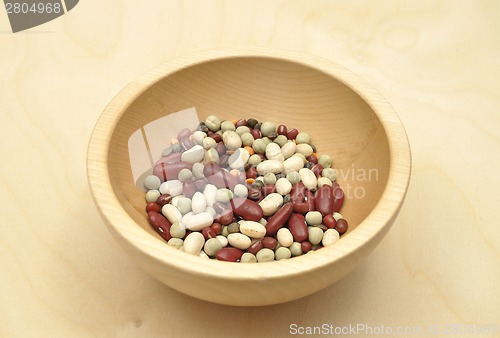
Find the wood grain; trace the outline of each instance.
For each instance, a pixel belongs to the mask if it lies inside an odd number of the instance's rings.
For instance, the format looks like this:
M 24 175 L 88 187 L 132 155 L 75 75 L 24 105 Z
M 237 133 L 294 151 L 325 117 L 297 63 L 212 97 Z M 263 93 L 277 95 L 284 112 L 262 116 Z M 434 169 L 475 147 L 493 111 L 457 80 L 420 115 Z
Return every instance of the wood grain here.
M 500 71 L 500 32 L 497 23 L 500 10 L 497 1 L 462 2 L 446 1 L 353 1 L 233 1 L 154 1 L 153 10 L 129 0 L 108 2 L 88 0 L 80 2 L 69 14 L 24 33 L 10 34 L 6 15 L 0 10 L 0 66 L 2 78 L 0 85 L 0 206 L 2 234 L 0 238 L 0 336 L 4 337 L 255 336 L 259 335 L 288 336 L 290 323 L 306 326 L 327 323 L 340 326 L 361 323 L 372 325 L 423 326 L 454 324 L 499 324 L 500 233 L 496 214 L 499 158 L 500 92 L 497 82 Z M 387 97 L 403 121 L 411 141 L 413 162 L 412 180 L 406 201 L 391 231 L 363 264 L 346 277 L 320 293 L 286 304 L 262 308 L 231 308 L 192 299 L 163 286 L 133 265 L 108 233 L 93 204 L 86 180 L 85 159 L 88 139 L 99 114 L 118 91 L 137 76 L 157 64 L 199 49 L 245 45 L 271 47 L 308 52 L 341 63 L 372 82 Z M 227 320 L 215 321 L 208 313 Z M 500 337 L 498 333 L 480 337 Z

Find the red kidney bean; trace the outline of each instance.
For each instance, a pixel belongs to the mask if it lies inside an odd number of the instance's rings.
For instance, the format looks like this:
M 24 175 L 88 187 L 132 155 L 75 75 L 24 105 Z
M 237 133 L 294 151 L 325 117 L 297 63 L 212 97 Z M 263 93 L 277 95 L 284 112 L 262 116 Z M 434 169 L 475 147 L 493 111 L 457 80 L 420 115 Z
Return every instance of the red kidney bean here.
M 170 234 L 170 230 L 171 224 L 163 215 L 155 211 L 149 211 L 148 214 L 148 220 L 150 224 L 157 232 L 163 239 L 167 241 L 171 239 L 172 237 Z
M 278 242 L 275 238 L 267 236 L 263 238 L 261 242 L 262 242 L 262 246 L 265 248 L 270 248 L 268 249 L 274 250 L 276 247 L 278 243 Z
M 214 185 L 219 188 L 228 188 L 232 190 L 236 184 L 238 184 L 237 178 L 231 174 L 226 170 L 222 168 L 214 162 L 210 162 L 205 165 L 203 171 L 204 175 L 208 182 Z
M 218 143 L 222 141 L 222 138 L 220 134 L 218 133 L 213 133 L 215 134 L 211 135 L 211 139 L 212 138 Z
M 304 241 L 302 242 L 301 243 L 301 247 L 302 251 L 304 254 L 308 252 L 312 249 L 312 244 L 308 241 Z
M 255 129 L 251 129 L 250 131 L 251 135 L 255 138 L 253 139 L 260 139 L 262 136 L 261 132 L 259 131 L 261 130 Z
M 348 222 L 344 219 L 342 218 L 337 221 L 335 229 L 336 230 L 340 233 L 338 234 L 343 234 L 347 231 L 348 227 Z
M 305 201 L 305 191 L 307 190 L 302 182 L 298 182 L 298 183 L 293 184 L 290 193 L 290 197 L 292 202 L 294 203 L 301 202 Z
M 273 184 L 267 184 L 262 188 L 262 192 L 264 196 L 267 196 L 268 194 L 275 193 L 276 191 L 276 186 Z
M 188 138 L 183 138 L 185 139 L 181 139 L 179 143 L 180 143 L 185 150 L 189 150 L 190 149 L 195 145 L 193 141 Z
M 217 259 L 223 261 L 235 262 L 239 261 L 242 255 L 243 255 L 243 251 L 237 248 L 231 247 L 225 247 L 216 252 L 216 257 Z
M 146 210 L 147 212 L 152 211 L 158 212 L 158 214 L 161 210 L 161 206 L 157 203 L 155 202 L 151 202 L 146 205 Z
M 340 186 L 336 180 L 332 182 L 332 188 L 335 189 L 336 187 L 340 187 Z
M 229 209 L 225 209 L 220 215 L 218 222 L 222 225 L 229 225 L 233 220 L 233 211 Z
M 321 173 L 322 173 L 323 167 L 321 164 L 315 164 L 311 169 L 311 170 L 315 175 L 317 178 L 320 177 Z
M 216 235 L 220 235 L 222 231 L 222 225 L 220 223 L 216 222 L 214 222 L 210 227 L 213 229 Z
M 334 199 L 333 204 L 333 212 L 339 212 L 342 207 L 344 200 L 344 192 L 341 187 L 337 187 L 333 189 L 333 195 Z
M 250 178 L 255 179 L 257 176 L 257 171 L 255 166 L 253 166 L 249 168 L 246 172 L 246 178 Z
M 211 238 L 215 238 L 216 236 L 215 230 L 210 227 L 205 227 L 207 228 L 203 228 L 202 231 L 201 231 L 206 241 L 207 240 Z
M 167 180 L 178 180 L 178 175 L 181 170 L 185 168 L 192 170 L 193 163 L 186 162 L 166 163 L 161 161 L 155 165 L 153 169 L 153 174 L 159 178 L 163 182 Z
M 263 243 L 262 245 L 261 241 L 257 241 L 253 243 L 252 243 L 248 249 L 246 251 L 251 253 L 255 255 L 259 251 L 263 248 Z
M 235 126 L 236 128 L 240 126 L 246 126 L 248 125 L 248 121 L 245 119 L 239 119 L 235 124 Z
M 298 202 L 294 203 L 294 211 L 295 213 L 306 214 L 309 210 L 309 204 L 306 202 Z
M 272 236 L 276 234 L 280 228 L 284 226 L 293 211 L 293 204 L 289 202 L 285 204 L 273 215 L 269 219 L 266 225 L 266 236 Z
M 308 229 L 307 224 L 306 224 L 304 215 L 297 213 L 293 213 L 289 218 L 287 224 L 288 229 L 289 229 L 292 234 L 294 241 L 298 242 L 302 242 L 308 239 Z
M 249 199 L 241 197 L 236 197 L 231 200 L 230 203 L 233 210 L 234 214 L 246 220 L 258 221 L 262 218 L 263 214 L 263 210 L 258 203 Z
M 315 164 L 319 163 L 318 162 L 318 158 L 316 156 L 312 155 L 311 155 L 307 157 L 306 156 L 306 160 Z
M 184 128 L 178 133 L 177 138 L 179 140 L 186 138 L 188 138 L 192 133 L 190 129 L 188 128 Z
M 197 188 L 196 187 L 195 182 L 191 181 L 187 181 L 183 182 L 183 193 L 186 197 L 190 198 L 194 197 L 192 196 L 197 192 Z
M 306 201 L 308 205 L 308 211 L 314 211 L 316 210 L 315 203 L 315 196 L 313 192 L 309 190 L 307 190 L 306 193 Z
M 225 154 L 226 154 L 227 149 L 226 148 L 224 143 L 223 142 L 219 142 L 216 147 L 217 148 L 215 148 L 219 156 L 221 156 Z
M 266 154 L 257 154 L 261 160 L 261 161 L 265 161 L 267 159 L 265 155 Z
M 337 223 L 335 219 L 332 214 L 328 214 L 323 217 L 323 224 L 327 226 L 328 228 L 332 229 L 336 227 Z
M 316 210 L 320 212 L 324 216 L 328 214 L 332 214 L 334 211 L 334 203 L 333 188 L 327 185 L 324 185 L 318 189 L 316 193 L 315 199 L 315 204 Z
M 173 197 L 168 194 L 162 194 L 157 198 L 156 203 L 162 206 L 171 202 L 172 198 Z
M 299 133 L 300 132 L 296 129 L 294 128 L 287 131 L 287 138 L 291 140 L 295 139 Z
M 277 133 L 278 135 L 282 135 L 286 136 L 288 131 L 286 126 L 284 125 L 279 125 L 277 128 Z

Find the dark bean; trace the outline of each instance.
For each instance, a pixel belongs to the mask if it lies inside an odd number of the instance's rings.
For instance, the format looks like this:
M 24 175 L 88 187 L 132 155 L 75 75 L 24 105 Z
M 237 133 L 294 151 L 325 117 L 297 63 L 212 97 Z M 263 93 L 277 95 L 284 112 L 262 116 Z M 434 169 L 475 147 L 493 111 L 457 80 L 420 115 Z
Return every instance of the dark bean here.
M 244 252 L 242 250 L 232 247 L 225 247 L 216 252 L 216 257 L 217 259 L 222 261 L 226 261 L 235 262 L 239 261 Z
M 275 139 L 278 135 L 275 131 L 271 131 L 273 132 L 268 133 L 267 137 L 270 139 Z
M 258 122 L 257 120 L 253 118 L 249 118 L 247 121 L 247 126 L 250 128 L 254 128 L 255 126 Z
M 222 231 L 222 225 L 220 223 L 216 222 L 214 222 L 210 227 L 213 229 L 216 235 L 220 235 Z
M 312 144 L 310 144 L 311 147 L 314 153 L 318 152 L 317 151 L 317 148 Z
M 222 138 L 220 134 L 218 133 L 213 133 L 215 134 L 211 135 L 211 139 L 212 138 L 218 143 L 222 141 Z
M 248 249 L 246 251 L 251 253 L 255 255 L 256 255 L 257 252 L 263 248 L 263 243 L 262 245 L 261 241 L 257 241 L 253 243 L 252 243 Z
M 287 131 L 287 138 L 291 140 L 295 139 L 299 133 L 300 132 L 296 129 L 294 128 Z
M 288 131 L 286 126 L 284 125 L 279 125 L 277 128 L 277 134 L 286 136 L 287 135 L 287 131 Z
M 250 167 L 247 171 L 246 169 L 246 176 L 247 178 L 251 178 L 255 179 L 256 178 L 258 174 L 255 166 Z
M 235 126 L 236 128 L 242 126 L 246 126 L 248 125 L 248 121 L 245 119 L 239 119 L 235 124 Z
M 278 173 L 280 174 L 275 174 L 276 180 L 280 179 L 281 178 L 287 178 L 285 177 L 287 176 L 282 173 Z
M 146 210 L 147 212 L 151 211 L 155 211 L 159 213 L 161 211 L 161 207 L 158 203 L 154 202 L 151 202 L 146 205 Z
M 318 158 L 316 156 L 312 155 L 311 155 L 307 157 L 306 156 L 306 160 L 315 164 L 319 163 L 318 162 Z
M 289 202 L 291 202 L 291 198 L 290 194 L 286 194 L 283 198 L 283 203 L 285 204 Z
M 262 122 L 258 122 L 253 128 L 260 131 L 261 125 L 262 127 Z
M 173 197 L 168 194 L 161 194 L 155 202 L 161 206 L 162 206 L 166 204 L 170 203 Z
M 262 191 L 260 189 L 256 188 L 250 188 L 248 192 L 248 198 L 255 201 L 256 200 L 260 199 L 262 195 Z
M 266 196 L 272 193 L 275 193 L 276 191 L 276 186 L 273 184 L 267 184 L 263 186 L 262 191 L 263 195 Z
M 341 218 L 337 221 L 335 229 L 336 230 L 340 233 L 338 234 L 343 234 L 347 231 L 348 227 L 348 223 L 345 219 Z
M 266 248 L 273 250 L 275 249 L 278 243 L 278 242 L 275 238 L 268 236 L 267 236 L 263 238 L 261 242 L 263 247 Z
M 210 227 L 205 227 L 207 228 L 203 228 L 202 231 L 201 231 L 206 241 L 207 240 L 211 238 L 215 238 L 216 236 L 215 230 Z
M 315 164 L 312 162 L 308 161 L 305 166 L 305 168 L 312 169 Z
M 308 241 L 304 241 L 302 242 L 301 243 L 301 248 L 303 253 L 305 253 L 309 252 L 312 248 L 312 244 Z
M 328 228 L 333 229 L 335 228 L 337 223 L 335 219 L 332 214 L 328 214 L 323 217 L 323 222 Z
M 251 135 L 255 138 L 253 139 L 258 139 L 262 138 L 262 134 L 261 134 L 260 130 L 256 129 L 251 129 L 250 131 Z

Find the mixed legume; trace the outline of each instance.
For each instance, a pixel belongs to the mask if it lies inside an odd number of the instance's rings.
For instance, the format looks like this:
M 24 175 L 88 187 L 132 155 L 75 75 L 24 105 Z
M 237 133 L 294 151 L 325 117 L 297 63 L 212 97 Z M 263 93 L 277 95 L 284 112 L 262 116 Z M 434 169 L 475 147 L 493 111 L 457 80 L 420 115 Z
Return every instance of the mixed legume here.
M 249 263 L 287 259 L 305 254 L 333 244 L 348 230 L 348 223 L 339 212 L 344 200 L 344 193 L 337 181 L 337 171 L 332 168 L 332 159 L 327 155 L 318 155 L 309 134 L 268 121 L 260 122 L 252 118 L 234 121 L 222 120 L 213 115 L 206 118 L 194 132 L 186 128 L 181 130 L 170 146 L 165 149 L 153 169 L 153 174 L 144 178 L 144 185 L 148 190 L 145 197 L 149 223 L 169 245 L 190 254 L 225 261 Z

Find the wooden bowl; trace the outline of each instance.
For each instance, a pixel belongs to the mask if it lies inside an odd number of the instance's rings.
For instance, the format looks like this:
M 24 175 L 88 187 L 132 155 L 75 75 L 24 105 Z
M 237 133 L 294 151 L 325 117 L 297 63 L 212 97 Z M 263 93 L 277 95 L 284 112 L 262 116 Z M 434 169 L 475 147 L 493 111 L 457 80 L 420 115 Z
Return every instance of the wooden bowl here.
M 392 107 L 373 87 L 356 75 L 331 61 L 292 52 L 257 49 L 224 49 L 197 53 L 156 67 L 129 84 L 109 104 L 96 124 L 88 149 L 88 177 L 95 202 L 110 231 L 140 267 L 168 286 L 190 296 L 217 303 L 241 306 L 267 305 L 285 302 L 309 295 L 330 285 L 351 271 L 373 250 L 390 228 L 402 205 L 410 178 L 411 155 L 404 127 Z M 149 123 L 166 115 L 195 106 L 201 121 L 213 113 L 222 119 L 255 118 L 262 121 L 268 120 L 310 133 L 319 154 L 330 154 L 339 173 L 338 181 L 345 191 L 346 199 L 341 213 L 349 222 L 349 231 L 335 244 L 312 253 L 286 260 L 253 264 L 234 263 L 205 259 L 187 254 L 169 246 L 150 226 L 146 218 L 144 192 L 137 187 L 132 172 L 128 143 L 133 134 Z

